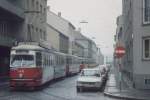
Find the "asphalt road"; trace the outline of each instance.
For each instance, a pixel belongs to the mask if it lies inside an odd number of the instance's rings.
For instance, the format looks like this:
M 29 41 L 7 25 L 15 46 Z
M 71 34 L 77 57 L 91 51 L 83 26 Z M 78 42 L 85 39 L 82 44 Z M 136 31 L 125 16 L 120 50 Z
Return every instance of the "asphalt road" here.
M 70 77 L 63 80 L 61 80 L 57 82 L 53 83 L 41 90 L 33 91 L 9 91 L 9 88 L 6 88 L 0 89 L 0 100 L 115 100 L 117 99 L 107 97 L 103 95 L 103 92 L 97 91 L 86 91 L 79 93 L 76 92 L 76 80 L 78 76 L 72 76 L 74 77 Z

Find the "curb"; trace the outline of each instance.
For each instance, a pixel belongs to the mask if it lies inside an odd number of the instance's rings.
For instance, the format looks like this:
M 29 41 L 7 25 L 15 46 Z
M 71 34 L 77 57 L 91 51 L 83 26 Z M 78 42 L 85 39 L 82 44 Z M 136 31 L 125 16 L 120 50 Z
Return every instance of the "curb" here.
M 106 85 L 104 92 L 103 91 L 104 96 L 107 96 L 111 98 L 121 99 L 126 100 L 150 100 L 147 98 L 148 99 L 144 98 L 138 98 L 130 96 L 124 95 L 120 95 L 114 94 L 110 92 L 107 92 L 107 87 L 108 89 L 107 85 L 109 80 L 107 80 Z M 109 78 L 110 78 L 110 77 L 109 76 Z
M 111 93 L 105 92 L 104 91 L 104 96 L 106 96 L 114 98 L 121 99 L 134 100 L 148 100 L 150 99 L 139 98 L 131 97 L 123 96 L 119 96 Z

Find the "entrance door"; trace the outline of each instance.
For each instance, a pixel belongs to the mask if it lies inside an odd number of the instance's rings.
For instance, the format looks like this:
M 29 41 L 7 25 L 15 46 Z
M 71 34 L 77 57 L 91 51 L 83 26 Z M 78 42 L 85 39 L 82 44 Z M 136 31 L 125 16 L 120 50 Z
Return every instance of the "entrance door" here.
M 10 66 L 9 68 L 10 53 L 10 49 L 11 48 L 7 47 L 0 46 L 0 81 L 3 81 L 8 79 L 9 77 L 9 70 Z

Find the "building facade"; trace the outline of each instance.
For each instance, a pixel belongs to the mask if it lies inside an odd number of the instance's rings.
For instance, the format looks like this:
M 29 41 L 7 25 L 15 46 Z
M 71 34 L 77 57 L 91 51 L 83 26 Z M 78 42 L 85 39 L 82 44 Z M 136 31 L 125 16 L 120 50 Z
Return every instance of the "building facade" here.
M 122 68 L 123 80 L 130 86 L 137 89 L 150 89 L 150 66 L 149 68 L 150 62 L 150 20 L 150 1 L 148 0 L 123 0 L 123 14 L 122 12 L 123 20 L 122 35 L 124 46 L 126 49 L 126 53 L 124 57 L 122 59 Z
M 46 29 L 46 22 L 47 18 L 46 20 L 47 12 L 47 0 L 26 0 L 25 7 L 25 17 L 26 29 L 25 33 L 27 34 L 26 40 L 29 41 L 41 42 L 45 42 L 47 40 L 46 36 L 47 38 Z
M 1 67 L 0 70 L 1 71 L 3 75 L 0 76 L 8 76 L 9 72 L 9 63 L 10 53 L 11 47 L 15 45 L 18 42 L 31 41 L 42 42 L 46 40 L 46 26 L 45 28 L 46 22 L 46 14 L 47 0 L 0 0 L 0 41 L 0 52 L 4 52 L 0 55 L 0 66 L 4 66 L 6 67 Z
M 87 51 L 88 46 L 88 42 L 87 38 L 83 35 L 82 34 L 79 30 L 78 30 L 74 32 L 73 37 L 74 37 L 74 41 L 75 45 L 74 44 L 75 55 L 86 58 L 88 57 L 88 49 Z
M 57 14 L 54 13 L 48 9 L 47 14 L 47 30 L 48 42 L 51 43 L 52 47 L 54 47 L 54 49 L 67 54 L 71 54 L 79 57 L 83 57 L 89 59 L 89 63 L 90 62 L 96 63 L 94 62 L 98 61 L 98 56 L 97 54 L 99 54 L 96 46 L 95 42 L 88 38 L 83 35 L 82 34 L 79 30 L 78 32 L 75 27 L 67 20 L 62 17 L 60 12 Z
M 50 45 L 51 43 L 51 46 L 54 50 L 59 51 L 60 51 L 59 47 L 60 48 L 59 36 L 60 32 L 58 31 L 53 27 L 48 23 L 50 22 L 47 22 L 47 28 L 46 26 L 47 30 L 47 41 Z
M 47 41 L 51 44 L 54 49 L 60 52 L 68 54 L 69 53 L 70 53 L 69 47 L 70 45 L 70 41 L 69 37 L 71 33 L 70 34 L 69 27 L 69 22 L 63 18 L 61 17 L 61 13 L 58 13 L 58 15 L 54 13 L 51 11 L 49 10 L 51 9 L 47 9 L 47 34 L 48 35 L 47 39 L 48 39 Z

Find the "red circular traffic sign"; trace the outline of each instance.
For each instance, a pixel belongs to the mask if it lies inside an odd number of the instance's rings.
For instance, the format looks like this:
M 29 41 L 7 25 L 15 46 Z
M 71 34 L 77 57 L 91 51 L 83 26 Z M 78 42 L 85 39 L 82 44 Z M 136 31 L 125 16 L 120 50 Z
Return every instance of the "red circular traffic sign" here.
M 125 54 L 125 48 L 120 46 L 121 47 L 116 47 L 115 50 L 115 54 L 117 58 L 122 58 Z

